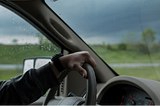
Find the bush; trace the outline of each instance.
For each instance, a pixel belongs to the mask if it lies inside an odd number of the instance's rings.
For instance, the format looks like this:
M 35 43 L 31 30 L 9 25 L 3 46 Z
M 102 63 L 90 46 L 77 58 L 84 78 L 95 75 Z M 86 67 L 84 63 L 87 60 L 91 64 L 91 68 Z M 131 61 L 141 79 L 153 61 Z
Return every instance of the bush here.
M 119 44 L 118 45 L 118 50 L 127 50 L 127 45 L 123 43 Z
M 153 45 L 152 45 L 150 49 L 148 49 L 152 52 L 160 52 L 160 43 L 158 43 Z
M 148 47 L 147 49 L 146 45 L 142 44 L 136 44 L 135 47 L 137 50 L 138 51 L 144 54 L 148 54 Z
M 109 44 L 105 47 L 109 50 L 113 50 L 112 46 Z

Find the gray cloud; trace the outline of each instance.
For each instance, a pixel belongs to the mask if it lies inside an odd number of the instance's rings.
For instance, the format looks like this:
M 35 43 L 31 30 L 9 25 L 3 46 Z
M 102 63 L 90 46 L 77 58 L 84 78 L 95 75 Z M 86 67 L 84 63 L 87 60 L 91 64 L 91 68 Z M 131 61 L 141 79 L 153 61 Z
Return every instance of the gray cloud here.
M 101 0 L 103 1 L 95 0 L 82 0 L 73 2 L 60 0 L 55 3 L 48 3 L 53 10 L 68 24 L 74 29 L 79 35 L 83 35 L 83 38 L 86 34 L 86 37 L 93 36 L 114 36 L 118 37 L 117 35 L 121 36 L 127 34 L 131 32 L 134 32 L 140 35 L 144 29 L 148 28 L 152 28 L 151 29 L 157 32 L 156 37 L 160 34 L 159 29 L 160 25 L 159 23 L 160 15 L 158 15 L 160 12 L 160 5 L 159 7 L 160 1 L 158 0 L 154 0 L 154 2 L 149 0 L 120 0 L 120 2 L 117 2 L 117 0 Z M 88 7 L 87 3 L 91 3 Z
M 117 0 L 100 0 L 102 1 L 96 0 L 75 0 L 75 3 L 71 0 L 61 0 L 54 2 L 49 1 L 51 0 L 46 0 L 46 1 L 51 8 L 74 30 L 81 36 L 84 38 L 94 37 L 98 36 L 104 38 L 107 36 L 111 37 L 115 37 L 121 41 L 123 35 L 125 35 L 129 33 L 135 33 L 139 36 L 145 28 L 150 28 L 156 32 L 156 36 L 159 40 L 160 38 L 160 29 L 159 31 L 160 24 L 160 20 L 159 22 L 160 17 L 159 12 L 160 14 L 160 0 L 154 0 L 154 2 L 149 0 L 120 0 L 120 2 L 117 2 Z M 9 36 L 16 35 L 35 35 L 38 31 L 25 21 L 24 20 L 13 13 L 1 7 L 0 8 L 0 35 L 11 35 Z M 87 4 L 90 3 L 90 5 Z
M 19 16 L 5 8 L 1 6 L 0 7 L 0 15 L 1 13 L 0 20 L 0 36 L 4 35 L 2 36 L 10 35 L 8 36 L 17 35 L 30 35 L 34 34 L 38 32 L 36 29 L 23 19 Z

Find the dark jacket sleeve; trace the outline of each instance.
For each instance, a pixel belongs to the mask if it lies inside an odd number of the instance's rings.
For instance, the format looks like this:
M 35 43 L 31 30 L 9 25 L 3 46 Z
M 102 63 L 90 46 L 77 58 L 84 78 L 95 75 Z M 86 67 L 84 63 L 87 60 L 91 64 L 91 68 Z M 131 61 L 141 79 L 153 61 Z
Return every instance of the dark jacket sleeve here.
M 28 71 L 23 75 L 13 78 L 9 81 L 1 81 L 0 84 L 0 104 L 3 105 L 18 105 L 16 104 L 22 105 L 26 105 L 31 103 L 35 101 L 43 95 L 45 94 L 48 89 L 60 84 L 59 81 L 54 74 L 50 65 L 50 63 L 49 63 L 44 66 L 38 69 L 31 69 Z

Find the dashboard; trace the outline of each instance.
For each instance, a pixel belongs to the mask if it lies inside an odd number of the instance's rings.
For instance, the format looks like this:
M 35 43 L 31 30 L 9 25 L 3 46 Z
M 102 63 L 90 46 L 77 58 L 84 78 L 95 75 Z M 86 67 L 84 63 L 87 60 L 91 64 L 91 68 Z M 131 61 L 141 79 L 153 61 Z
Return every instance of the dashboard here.
M 114 86 L 113 86 L 109 89 L 106 91 L 99 104 L 102 105 L 154 105 L 154 102 L 150 96 L 145 92 L 141 89 L 133 85 L 127 84 L 119 84 Z
M 159 90 L 160 86 L 160 82 L 146 79 L 134 77 L 128 76 L 119 76 L 111 79 L 106 83 L 103 86 L 98 92 L 97 95 L 97 104 L 102 105 L 151 105 L 160 105 L 160 92 Z

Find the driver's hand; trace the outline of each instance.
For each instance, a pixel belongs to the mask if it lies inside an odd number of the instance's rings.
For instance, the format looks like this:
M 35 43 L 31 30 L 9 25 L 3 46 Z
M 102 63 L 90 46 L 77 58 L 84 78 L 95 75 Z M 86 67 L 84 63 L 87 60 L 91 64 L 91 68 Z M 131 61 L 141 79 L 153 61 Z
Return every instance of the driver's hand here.
M 82 67 L 84 63 L 88 63 L 94 68 L 96 67 L 96 63 L 94 59 L 93 59 L 89 53 L 90 52 L 84 51 L 80 51 L 82 52 L 77 52 L 67 55 L 60 57 L 61 64 L 65 67 L 63 68 L 65 68 L 71 71 L 75 71 L 79 72 L 85 79 L 87 77 L 87 73 L 85 69 Z

